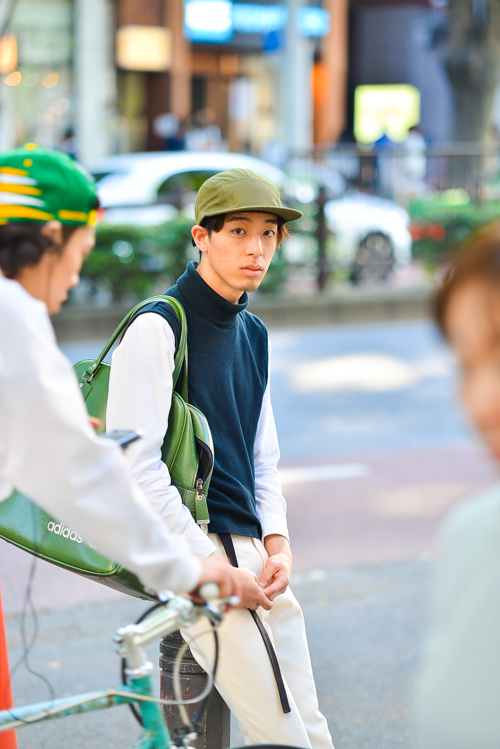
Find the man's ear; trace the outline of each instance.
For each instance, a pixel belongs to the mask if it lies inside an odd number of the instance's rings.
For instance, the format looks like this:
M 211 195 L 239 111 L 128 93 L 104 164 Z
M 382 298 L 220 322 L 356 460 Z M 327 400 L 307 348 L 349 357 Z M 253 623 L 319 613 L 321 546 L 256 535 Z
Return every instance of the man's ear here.
M 207 229 L 199 225 L 194 225 L 191 230 L 192 237 L 195 244 L 201 252 L 205 252 L 207 249 L 208 232 Z
M 50 222 L 44 223 L 40 231 L 42 235 L 52 240 L 57 244 L 62 244 L 62 225 L 60 221 L 56 220 L 51 220 Z

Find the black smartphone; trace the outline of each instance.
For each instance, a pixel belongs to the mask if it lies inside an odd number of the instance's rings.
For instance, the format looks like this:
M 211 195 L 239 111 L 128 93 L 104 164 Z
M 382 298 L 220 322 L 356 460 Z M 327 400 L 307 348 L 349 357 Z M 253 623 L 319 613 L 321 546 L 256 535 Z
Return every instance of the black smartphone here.
M 114 430 L 111 432 L 105 433 L 100 436 L 110 439 L 112 439 L 124 450 L 132 443 L 142 436 L 137 432 L 132 430 Z

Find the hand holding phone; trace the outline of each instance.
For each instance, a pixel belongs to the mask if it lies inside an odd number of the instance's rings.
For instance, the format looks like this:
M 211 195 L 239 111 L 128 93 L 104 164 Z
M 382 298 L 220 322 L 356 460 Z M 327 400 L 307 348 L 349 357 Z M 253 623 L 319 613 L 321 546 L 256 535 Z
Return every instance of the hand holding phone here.
M 133 430 L 114 430 L 111 432 L 102 434 L 101 436 L 110 439 L 112 439 L 124 450 L 132 443 L 141 437 L 141 434 Z

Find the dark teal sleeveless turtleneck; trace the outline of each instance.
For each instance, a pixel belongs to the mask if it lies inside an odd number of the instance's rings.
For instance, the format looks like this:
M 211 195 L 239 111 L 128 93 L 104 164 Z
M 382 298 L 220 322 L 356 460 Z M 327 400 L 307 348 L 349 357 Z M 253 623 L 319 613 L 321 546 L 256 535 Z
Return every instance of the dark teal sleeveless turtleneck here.
M 208 419 L 214 442 L 215 464 L 208 495 L 208 506 L 210 517 L 209 532 L 219 533 L 228 532 L 244 536 L 261 538 L 261 526 L 256 513 L 254 465 L 254 442 L 264 394 L 268 379 L 268 339 L 266 327 L 257 317 L 247 311 L 248 297 L 245 291 L 237 304 L 229 302 L 214 291 L 197 272 L 195 263 L 189 263 L 185 272 L 165 294 L 180 300 L 186 312 L 188 331 L 188 380 L 189 402 L 201 410 Z M 168 305 L 157 303 L 143 308 L 139 314 L 152 311 L 163 316 L 172 327 L 177 345 L 180 333 L 180 326 L 175 314 Z

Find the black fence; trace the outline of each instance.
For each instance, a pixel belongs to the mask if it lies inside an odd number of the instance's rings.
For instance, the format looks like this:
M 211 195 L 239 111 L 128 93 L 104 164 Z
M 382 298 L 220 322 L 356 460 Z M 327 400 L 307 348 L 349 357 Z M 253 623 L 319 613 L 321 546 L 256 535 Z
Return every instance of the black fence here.
M 413 137 L 401 144 L 387 142 L 371 148 L 348 144 L 291 154 L 279 164 L 284 172 L 282 188 L 286 202 L 304 211 L 304 218 L 293 226 L 293 235 L 274 260 L 261 288 L 262 293 L 310 291 L 313 286 L 322 292 L 331 281 L 360 283 L 384 281 L 393 277 L 392 270 L 415 258 L 430 270 L 443 264 L 468 233 L 487 221 L 500 217 L 500 151 L 497 146 L 471 143 L 426 144 L 422 137 Z M 195 254 L 189 238 L 192 220 L 185 211 L 193 204 L 198 187 L 211 173 L 200 170 L 180 172 L 165 182 L 150 208 L 171 209 L 171 218 L 153 227 L 127 220 L 123 226 L 115 219 L 110 221 L 115 209 L 106 210 L 105 224 L 98 227 L 97 247 L 84 266 L 81 285 L 72 295 L 74 305 L 106 306 L 111 303 L 133 302 L 169 285 Z M 127 218 L 133 218 L 134 207 L 142 211 L 144 206 L 126 206 Z
M 379 146 L 367 147 L 348 145 L 339 145 L 334 148 L 291 154 L 283 165 L 287 172 L 299 179 L 309 179 L 325 185 L 330 194 L 340 194 L 348 187 L 354 188 L 392 200 L 405 208 L 412 198 L 450 190 L 462 190 L 473 202 L 500 198 L 500 144 L 462 143 L 447 143 L 428 145 L 421 139 L 410 139 L 402 145 L 390 142 Z

